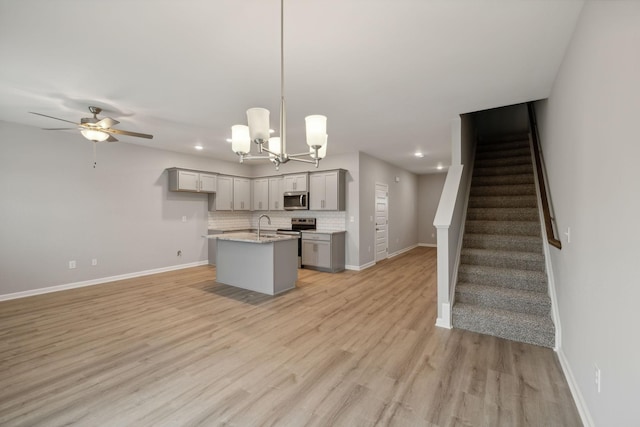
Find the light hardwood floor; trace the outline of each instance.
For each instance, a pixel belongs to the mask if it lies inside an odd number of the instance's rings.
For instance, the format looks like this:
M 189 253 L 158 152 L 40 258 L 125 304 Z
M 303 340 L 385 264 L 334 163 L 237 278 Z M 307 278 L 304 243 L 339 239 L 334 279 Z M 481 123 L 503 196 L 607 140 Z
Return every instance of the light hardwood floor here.
M 0 303 L 0 425 L 5 426 L 271 426 L 577 426 L 582 425 L 553 350 L 458 330 L 436 329 L 436 253 L 434 248 L 418 248 L 363 271 L 331 274 L 301 269 L 297 289 L 273 298 L 215 283 L 215 268 L 205 266 Z

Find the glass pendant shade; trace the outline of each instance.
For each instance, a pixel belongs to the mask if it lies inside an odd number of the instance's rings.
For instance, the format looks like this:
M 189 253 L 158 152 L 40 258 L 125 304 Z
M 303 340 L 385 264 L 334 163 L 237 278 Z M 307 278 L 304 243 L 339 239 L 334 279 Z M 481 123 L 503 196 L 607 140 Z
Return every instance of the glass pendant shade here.
M 307 145 L 312 148 L 318 148 L 322 146 L 326 141 L 326 125 L 327 117 L 322 115 L 312 115 L 305 118 L 306 126 L 306 131 Z
M 280 137 L 273 137 L 269 138 L 268 150 L 272 152 L 277 154 L 281 154 L 281 142 Z M 268 158 L 272 159 L 275 158 L 275 155 L 270 153 Z
M 269 110 L 262 108 L 252 108 L 247 110 L 247 116 L 250 135 L 250 141 L 268 141 L 269 137 Z
M 324 142 L 318 150 L 318 154 L 316 157 L 315 149 L 311 148 L 310 152 L 310 156 L 314 159 L 323 159 L 326 155 L 328 142 L 327 138 L 329 137 L 325 133 L 324 138 Z
M 232 128 L 232 150 L 237 154 L 248 154 L 250 151 L 250 146 L 251 142 L 250 137 L 249 127 L 245 125 L 233 125 Z
M 109 134 L 105 132 L 97 130 L 91 129 L 83 129 L 82 128 L 81 133 L 86 139 L 96 142 L 100 142 L 104 141 L 109 138 Z

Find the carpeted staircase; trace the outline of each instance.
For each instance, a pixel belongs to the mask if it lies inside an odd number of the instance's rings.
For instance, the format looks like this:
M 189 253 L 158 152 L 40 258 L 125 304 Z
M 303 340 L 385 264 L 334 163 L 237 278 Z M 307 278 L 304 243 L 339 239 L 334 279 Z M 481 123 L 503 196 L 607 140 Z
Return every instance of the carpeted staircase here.
M 551 302 L 549 296 L 532 161 L 528 137 L 524 136 L 478 142 L 470 193 L 453 309 L 453 326 L 459 328 L 541 346 L 554 347 L 555 329 L 551 316 Z

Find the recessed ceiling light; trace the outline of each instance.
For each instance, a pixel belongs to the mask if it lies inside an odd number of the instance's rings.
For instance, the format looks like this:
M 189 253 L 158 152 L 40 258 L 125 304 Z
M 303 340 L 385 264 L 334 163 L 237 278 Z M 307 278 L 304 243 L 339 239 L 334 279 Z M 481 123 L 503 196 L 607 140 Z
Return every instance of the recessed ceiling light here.
M 226 141 L 226 142 L 231 143 L 232 141 L 232 139 L 231 138 L 227 138 Z
M 438 170 L 442 170 L 444 168 L 443 165 L 439 164 L 438 163 L 437 168 Z
M 273 129 L 269 129 L 269 133 L 271 134 L 275 133 L 275 130 Z
M 196 145 L 193 147 L 197 150 L 203 150 L 204 147 L 201 145 Z
M 421 152 L 416 152 L 415 151 L 414 156 L 418 158 L 423 158 L 424 156 L 425 155 Z

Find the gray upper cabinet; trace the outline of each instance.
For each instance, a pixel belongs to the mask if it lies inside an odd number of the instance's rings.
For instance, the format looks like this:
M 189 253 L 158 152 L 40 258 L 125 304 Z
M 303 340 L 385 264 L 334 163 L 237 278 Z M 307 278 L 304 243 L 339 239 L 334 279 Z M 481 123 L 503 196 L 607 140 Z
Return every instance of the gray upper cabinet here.
M 256 211 L 269 210 L 269 178 L 259 178 L 252 180 L 253 192 L 253 200 L 252 209 Z
M 233 177 L 219 175 L 217 182 L 217 190 L 215 198 L 215 210 L 222 211 L 229 211 L 233 210 Z
M 345 210 L 345 170 L 340 169 L 331 171 L 311 173 L 309 179 L 309 188 L 310 210 L 319 210 L 341 211 Z
M 215 193 L 217 189 L 217 175 L 193 170 L 173 168 L 168 169 L 169 175 L 169 191 L 175 191 L 198 192 L 205 193 Z
M 269 185 L 269 210 L 274 211 L 280 211 L 284 210 L 283 204 L 284 204 L 284 181 L 282 177 L 273 177 L 268 179 Z
M 304 174 L 284 175 L 284 192 L 303 191 L 308 191 L 308 174 Z
M 250 179 L 246 178 L 233 177 L 233 211 L 251 211 L 251 183 Z

